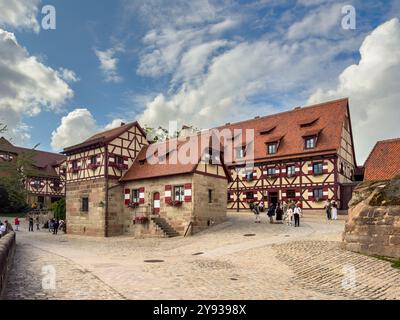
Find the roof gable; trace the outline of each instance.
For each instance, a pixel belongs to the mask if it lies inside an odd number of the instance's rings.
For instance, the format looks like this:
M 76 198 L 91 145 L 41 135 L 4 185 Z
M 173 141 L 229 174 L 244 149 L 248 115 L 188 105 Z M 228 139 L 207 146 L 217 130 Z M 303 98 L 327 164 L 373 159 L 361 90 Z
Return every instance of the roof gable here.
M 390 180 L 398 174 L 400 174 L 400 138 L 396 138 L 398 139 L 393 139 L 380 141 L 376 143 L 370 154 L 367 159 L 364 166 L 365 168 L 364 180 L 368 181 L 383 180 Z

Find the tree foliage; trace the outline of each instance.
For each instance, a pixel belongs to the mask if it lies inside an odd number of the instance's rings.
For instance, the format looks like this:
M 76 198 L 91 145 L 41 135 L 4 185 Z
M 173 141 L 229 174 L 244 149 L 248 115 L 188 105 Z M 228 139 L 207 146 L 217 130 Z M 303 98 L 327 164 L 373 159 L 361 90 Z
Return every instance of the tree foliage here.
M 66 205 L 65 198 L 63 198 L 58 201 L 53 203 L 51 207 L 52 210 L 55 218 L 65 220 L 66 216 Z
M 153 143 L 165 141 L 168 138 L 177 138 L 181 136 L 184 129 L 177 130 L 174 132 L 170 133 L 169 130 L 161 126 L 157 128 L 150 127 L 146 125 L 145 124 L 144 128 L 147 137 L 149 141 Z M 199 129 L 193 126 L 187 126 L 189 127 L 185 128 L 190 130 L 194 133 L 199 131 Z

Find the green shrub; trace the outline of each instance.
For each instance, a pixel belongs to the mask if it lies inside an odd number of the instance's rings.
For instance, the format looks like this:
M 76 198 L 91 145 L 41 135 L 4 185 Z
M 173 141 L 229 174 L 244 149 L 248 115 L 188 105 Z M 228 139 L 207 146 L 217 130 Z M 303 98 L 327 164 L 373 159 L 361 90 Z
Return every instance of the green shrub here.
M 66 206 L 65 199 L 61 199 L 58 201 L 53 203 L 51 207 L 52 210 L 55 218 L 65 220 L 66 216 Z

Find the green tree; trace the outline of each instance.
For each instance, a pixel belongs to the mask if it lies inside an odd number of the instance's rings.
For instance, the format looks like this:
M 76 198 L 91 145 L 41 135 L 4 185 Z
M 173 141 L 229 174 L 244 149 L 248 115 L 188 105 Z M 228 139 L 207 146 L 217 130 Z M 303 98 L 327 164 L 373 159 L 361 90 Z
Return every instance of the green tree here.
M 65 220 L 66 218 L 66 205 L 65 198 L 58 200 L 57 202 L 53 203 L 51 208 L 54 214 L 54 216 L 55 218 Z

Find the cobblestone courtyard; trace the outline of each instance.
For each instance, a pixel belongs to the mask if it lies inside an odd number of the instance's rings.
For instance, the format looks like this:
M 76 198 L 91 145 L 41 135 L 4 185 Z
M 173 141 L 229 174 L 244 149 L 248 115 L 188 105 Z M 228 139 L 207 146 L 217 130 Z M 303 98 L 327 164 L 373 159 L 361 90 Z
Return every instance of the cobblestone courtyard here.
M 340 247 L 341 234 L 344 224 L 343 220 L 327 222 L 323 217 L 312 216 L 303 218 L 301 228 L 267 223 L 265 217 L 261 224 L 254 224 L 252 215 L 248 213 L 229 213 L 229 221 L 208 231 L 188 238 L 154 239 L 135 239 L 124 237 L 102 239 L 50 234 L 45 230 L 28 234 L 25 224 L 17 234 L 17 246 L 13 270 L 9 276 L 6 299 L 400 299 L 400 271 L 391 267 L 390 263 L 366 256 L 344 251 Z M 56 289 L 42 289 L 43 269 L 49 266 L 56 270 Z M 158 259 L 159 262 L 144 262 Z

